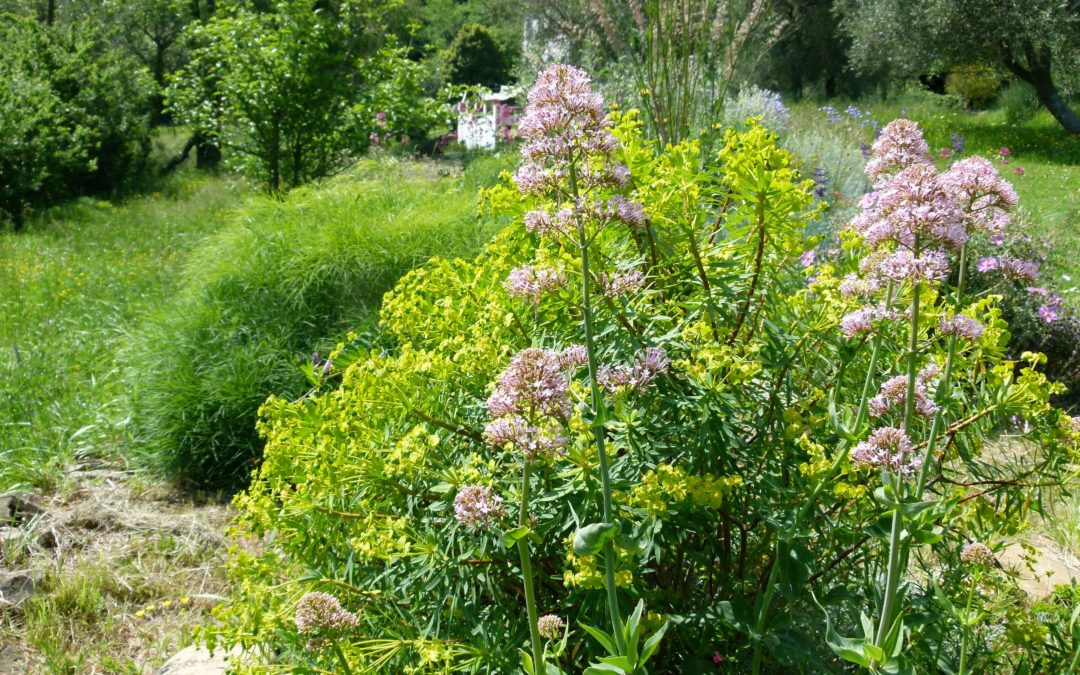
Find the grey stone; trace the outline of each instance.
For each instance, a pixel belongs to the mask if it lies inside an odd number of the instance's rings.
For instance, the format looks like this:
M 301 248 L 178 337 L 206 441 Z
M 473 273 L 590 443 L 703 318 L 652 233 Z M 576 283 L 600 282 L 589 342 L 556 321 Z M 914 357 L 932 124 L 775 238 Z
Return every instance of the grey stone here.
M 37 590 L 43 577 L 40 572 L 32 570 L 23 570 L 10 572 L 0 572 L 0 605 L 20 605 L 32 596 Z
M 182 650 L 171 658 L 157 671 L 157 675 L 222 675 L 226 673 L 229 666 L 229 658 L 236 659 L 240 652 L 236 651 L 229 652 L 220 648 L 215 650 L 213 655 L 205 648 L 192 645 Z
M 15 524 L 26 522 L 35 515 L 41 513 L 41 509 L 31 501 L 29 495 L 16 494 L 0 497 L 0 525 Z

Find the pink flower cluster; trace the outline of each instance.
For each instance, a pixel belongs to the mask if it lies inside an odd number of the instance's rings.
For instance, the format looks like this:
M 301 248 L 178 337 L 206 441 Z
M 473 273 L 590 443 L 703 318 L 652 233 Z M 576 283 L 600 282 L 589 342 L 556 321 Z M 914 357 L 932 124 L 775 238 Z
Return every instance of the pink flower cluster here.
M 979 259 L 976 264 L 976 270 L 981 273 L 987 273 L 998 271 L 1006 278 L 1028 283 L 1036 282 L 1042 275 L 1038 265 L 1035 261 L 1005 256 L 988 256 Z
M 491 446 L 500 447 L 511 444 L 528 458 L 547 457 L 561 454 L 568 440 L 562 433 L 561 423 L 570 414 L 569 385 L 566 371 L 580 366 L 588 359 L 584 347 L 575 345 L 562 352 L 533 348 L 526 349 L 518 353 L 499 377 L 496 388 L 487 401 L 487 407 L 493 419 L 485 429 L 485 438 Z
M 486 526 L 505 515 L 502 505 L 502 498 L 492 493 L 491 489 L 487 487 L 474 485 L 469 485 L 461 488 L 455 497 L 454 504 L 455 518 L 460 522 L 471 527 L 481 527 Z
M 526 265 L 511 270 L 504 284 L 504 288 L 512 295 L 523 298 L 534 305 L 538 305 L 543 295 L 565 286 L 567 282 L 565 271 L 562 267 L 546 269 L 539 269 Z
M 948 316 L 942 315 L 939 321 L 938 330 L 941 334 L 953 336 L 966 340 L 971 341 L 977 340 L 984 332 L 984 327 L 979 321 L 965 315 L 957 314 L 958 315 Z
M 524 194 L 563 193 L 565 206 L 556 213 L 540 210 L 525 215 L 527 230 L 545 235 L 571 232 L 587 220 L 594 220 L 604 224 L 618 221 L 636 229 L 649 222 L 641 204 L 621 196 L 600 200 L 586 196 L 598 189 L 626 189 L 630 180 L 629 169 L 612 158 L 619 143 L 609 130 L 610 124 L 604 113 L 602 96 L 593 91 L 590 77 L 579 69 L 565 65 L 554 65 L 542 71 L 529 95 L 527 108 L 518 130 L 525 143 L 522 150 L 524 162 L 513 178 Z M 569 189 L 572 180 L 574 191 Z
M 629 391 L 644 391 L 655 379 L 669 370 L 670 362 L 664 351 L 658 348 L 649 347 L 631 365 L 603 366 L 597 374 L 597 380 L 601 387 L 611 394 L 616 394 Z
M 902 430 L 894 427 L 883 427 L 875 430 L 866 441 L 861 442 L 854 447 L 851 453 L 853 463 L 860 465 L 873 467 L 906 475 L 914 474 L 921 466 L 921 457 L 915 452 L 910 440 Z
M 645 275 L 637 269 L 623 272 L 616 272 L 611 274 L 601 273 L 598 277 L 598 286 L 605 297 L 612 299 L 624 295 L 634 294 L 641 290 L 645 282 Z
M 310 633 L 322 630 L 351 628 L 356 626 L 358 622 L 357 616 L 343 608 L 339 600 L 335 596 L 321 592 L 309 592 L 302 596 L 298 603 L 294 618 L 297 629 L 300 633 Z
M 917 124 L 907 119 L 898 119 L 891 122 L 884 127 L 872 146 L 872 155 L 866 166 L 866 172 L 874 182 L 875 187 L 883 185 L 893 176 L 909 166 L 930 163 L 928 156 L 929 148 Z
M 518 132 L 525 142 L 522 152 L 525 162 L 514 178 L 524 193 L 541 193 L 558 188 L 561 181 L 567 178 L 566 166 L 570 161 L 588 157 L 609 160 L 618 143 L 608 129 L 609 123 L 605 116 L 603 97 L 592 90 L 591 80 L 587 74 L 572 66 L 556 65 L 548 68 L 539 75 L 529 94 L 526 112 L 519 125 Z M 605 182 L 621 182 L 614 164 L 608 161 Z M 597 178 L 581 175 L 585 182 L 595 183 Z
M 884 382 L 878 394 L 870 399 L 868 403 L 868 409 L 873 417 L 880 417 L 894 409 L 903 410 L 906 404 L 907 398 L 908 379 L 906 375 L 898 375 Z M 915 413 L 924 417 L 931 417 L 937 412 L 938 406 L 930 397 L 928 393 L 928 382 L 936 378 L 941 372 L 935 364 L 930 364 L 917 373 L 914 386 Z
M 864 306 L 842 317 L 840 323 L 841 332 L 848 339 L 865 336 L 875 331 L 877 322 L 898 320 L 901 316 L 898 312 L 888 311 L 881 305 L 875 307 L 871 306 Z

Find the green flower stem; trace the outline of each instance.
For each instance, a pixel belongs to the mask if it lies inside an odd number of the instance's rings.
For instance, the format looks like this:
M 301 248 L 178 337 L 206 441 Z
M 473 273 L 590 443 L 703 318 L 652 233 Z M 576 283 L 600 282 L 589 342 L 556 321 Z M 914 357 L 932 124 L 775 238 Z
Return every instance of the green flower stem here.
M 971 614 L 971 608 L 978 576 L 977 570 L 972 575 L 967 601 L 965 607 L 965 611 L 962 623 L 962 637 L 958 675 L 964 675 L 965 671 L 966 659 L 969 637 L 969 622 Z
M 892 624 L 898 599 L 897 597 L 900 579 L 907 566 L 907 558 L 906 551 L 901 555 L 905 543 L 900 540 L 903 530 L 902 515 L 898 509 L 894 509 L 891 524 L 886 584 L 881 615 L 874 644 L 881 647 Z M 910 438 L 914 420 L 915 408 L 915 388 L 917 373 L 920 298 L 921 284 L 917 280 L 913 286 L 912 296 L 908 360 L 908 376 L 904 423 L 904 433 Z M 913 247 L 914 256 L 919 256 L 919 241 L 917 235 Z M 898 496 L 902 485 L 898 477 L 895 486 Z
M 824 488 L 839 471 L 847 455 L 848 441 L 842 438 L 832 463 L 825 475 L 817 484 L 794 518 L 792 530 L 797 532 L 801 524 L 813 509 L 819 496 Z M 871 357 L 861 394 L 859 406 L 854 427 L 857 432 L 866 417 L 869 396 L 875 376 L 882 340 L 881 335 L 876 335 L 873 341 Z M 778 565 L 774 564 L 757 617 L 757 631 L 759 635 L 763 631 L 774 591 Z M 762 646 L 760 640 L 754 644 L 753 669 L 755 675 L 759 673 L 762 659 Z M 886 293 L 886 310 L 891 309 L 893 298 L 893 288 L 890 281 Z M 779 560 L 781 540 L 778 537 L 775 552 L 776 560 Z
M 594 437 L 597 449 L 602 491 L 603 509 L 603 522 L 613 523 L 612 495 L 610 469 L 606 452 L 604 422 L 601 417 L 604 401 L 597 379 L 598 371 L 594 340 L 593 315 L 590 296 L 590 279 L 588 249 L 584 228 L 579 228 L 579 243 L 582 267 L 582 278 L 583 306 L 585 333 L 585 344 L 588 357 L 593 412 L 595 417 L 592 423 Z M 613 629 L 617 647 L 620 654 L 625 654 L 625 641 L 622 634 L 622 622 L 618 602 L 615 573 L 616 569 L 616 555 L 613 544 L 609 539 L 603 547 L 608 610 Z
M 763 635 L 769 607 L 776 585 L 779 566 L 779 552 L 780 540 L 777 539 L 777 556 L 773 562 L 770 572 L 755 626 L 756 639 L 754 645 L 752 667 L 752 675 L 760 675 L 763 654 L 762 647 L 764 640 Z
M 926 486 L 930 465 L 933 461 L 937 441 L 944 422 L 944 416 L 945 402 L 948 396 L 950 381 L 958 345 L 958 337 L 954 335 L 950 337 L 947 358 L 942 379 L 935 393 L 935 398 L 938 408 L 933 419 L 915 491 L 916 500 L 921 498 Z M 956 298 L 954 308 L 954 313 L 960 311 L 964 298 L 964 289 L 966 270 L 966 246 L 961 247 Z
M 597 451 L 601 480 L 603 519 L 605 523 L 613 523 L 612 493 L 610 469 L 606 452 L 604 421 L 601 413 L 604 409 L 604 399 L 597 380 L 598 368 L 596 354 L 591 297 L 588 243 L 584 226 L 578 224 L 578 245 L 581 259 L 582 287 L 582 300 L 585 335 L 585 346 L 587 351 L 593 414 L 592 428 Z M 609 540 L 604 545 L 605 583 L 609 616 L 617 649 L 620 655 L 627 653 L 623 635 L 621 615 L 619 608 L 616 581 L 616 554 L 613 543 Z M 571 161 L 569 169 L 572 196 L 576 200 L 578 196 L 576 166 Z
M 899 509 L 894 509 L 892 516 L 888 564 L 884 599 L 882 611 L 874 644 L 881 647 L 892 623 L 892 615 L 895 610 L 897 591 L 901 572 L 900 559 L 900 538 L 902 531 L 902 521 Z
M 871 356 L 860 397 L 860 401 L 853 430 L 857 434 L 866 418 L 870 396 L 874 380 L 876 379 L 876 368 L 883 337 L 879 334 L 875 334 L 872 347 Z M 886 312 L 891 310 L 893 299 L 893 288 L 891 280 L 887 286 L 885 308 Z
M 541 638 L 538 631 L 538 613 L 536 605 L 533 575 L 528 541 L 528 537 L 522 537 L 516 542 L 520 558 L 524 591 L 526 598 L 526 605 L 530 631 L 532 657 L 534 666 L 534 673 L 541 674 L 547 672 L 544 664 Z M 521 502 L 519 512 L 519 526 L 526 527 L 529 521 L 528 516 L 530 462 L 526 459 L 523 464 L 521 494 Z

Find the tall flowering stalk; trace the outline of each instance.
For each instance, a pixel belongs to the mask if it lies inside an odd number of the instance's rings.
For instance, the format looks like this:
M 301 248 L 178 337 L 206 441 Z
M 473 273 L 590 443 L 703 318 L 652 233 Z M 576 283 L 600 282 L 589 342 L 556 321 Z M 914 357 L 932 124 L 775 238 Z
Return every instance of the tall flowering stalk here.
M 526 161 L 514 177 L 522 193 L 549 197 L 555 209 L 542 208 L 526 214 L 525 223 L 528 230 L 545 236 L 560 237 L 576 246 L 580 258 L 585 361 L 589 374 L 593 437 L 597 452 L 601 487 L 603 522 L 599 531 L 610 533 L 615 529 L 610 463 L 606 446 L 605 423 L 608 415 L 602 386 L 612 371 L 603 370 L 598 360 L 593 305 L 593 277 L 596 273 L 606 297 L 633 290 L 644 280 L 632 271 L 609 275 L 605 270 L 592 270 L 589 246 L 604 226 L 617 221 L 638 228 L 646 219 L 641 205 L 615 193 L 630 182 L 627 168 L 612 158 L 618 143 L 609 130 L 601 96 L 592 91 L 590 78 L 583 72 L 570 66 L 556 65 L 541 73 L 529 95 L 527 108 L 518 130 L 525 142 L 522 152 Z M 616 585 L 616 553 L 610 536 L 604 536 L 602 547 L 607 605 L 616 645 L 620 655 L 626 650 Z
M 848 288 L 870 297 L 880 287 L 910 288 L 906 372 L 885 382 L 877 396 L 865 401 L 869 414 L 879 420 L 898 415 L 901 426 L 880 426 L 850 452 L 853 463 L 880 469 L 885 502 L 893 505 L 883 600 L 873 644 L 888 653 L 888 642 L 898 638 L 895 628 L 900 600 L 900 580 L 906 572 L 911 537 L 904 537 L 904 514 L 901 503 L 922 498 L 942 427 L 953 368 L 960 341 L 977 339 L 983 328 L 975 319 L 960 314 L 963 308 L 968 239 L 975 230 L 1000 235 L 1009 222 L 1008 212 L 1016 204 L 1016 195 L 987 160 L 975 157 L 959 161 L 943 174 L 938 173 L 928 157 L 929 149 L 916 124 L 899 119 L 884 127 L 866 167 L 876 189 L 861 201 L 862 212 L 850 223 L 872 250 L 862 265 L 863 277 L 846 280 Z M 920 368 L 920 340 L 924 331 L 921 302 L 925 288 L 937 289 L 946 281 L 954 256 L 959 262 L 958 282 L 951 305 L 952 316 L 942 316 L 937 327 L 938 336 L 948 338 L 948 350 L 943 373 L 934 363 Z M 878 331 L 878 323 L 899 319 L 887 305 L 867 306 L 847 316 L 841 324 L 848 337 Z M 916 453 L 913 441 L 919 417 L 932 418 L 924 452 Z M 931 384 L 940 377 L 933 398 L 929 394 Z
M 571 348 L 561 353 L 530 347 L 518 353 L 499 377 L 496 388 L 487 401 L 488 410 L 493 419 L 485 428 L 485 438 L 494 447 L 511 447 L 520 454 L 522 461 L 518 529 L 514 536 L 520 559 L 527 613 L 530 629 L 530 648 L 535 673 L 546 673 L 542 640 L 538 625 L 538 615 L 528 538 L 531 471 L 535 462 L 556 456 L 563 453 L 567 440 L 562 433 L 563 425 L 570 412 L 567 371 L 580 365 L 580 349 Z M 501 512 L 500 503 L 483 489 L 470 486 L 461 491 L 455 509 L 458 519 L 472 524 Z

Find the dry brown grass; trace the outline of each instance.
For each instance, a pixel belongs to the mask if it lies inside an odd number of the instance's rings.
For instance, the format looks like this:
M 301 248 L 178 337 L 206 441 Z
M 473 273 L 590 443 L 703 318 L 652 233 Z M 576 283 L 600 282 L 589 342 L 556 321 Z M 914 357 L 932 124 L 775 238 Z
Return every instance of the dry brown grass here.
M 40 578 L 36 594 L 18 606 L 0 606 L 0 672 L 55 673 L 150 673 L 174 651 L 191 642 L 193 628 L 208 619 L 210 609 L 224 598 L 224 528 L 231 510 L 218 502 L 197 503 L 167 486 L 146 481 L 141 475 L 100 466 L 69 473 L 56 495 L 34 500 L 43 512 L 19 524 L 18 536 L 7 540 L 0 551 L 0 572 L 25 570 Z

